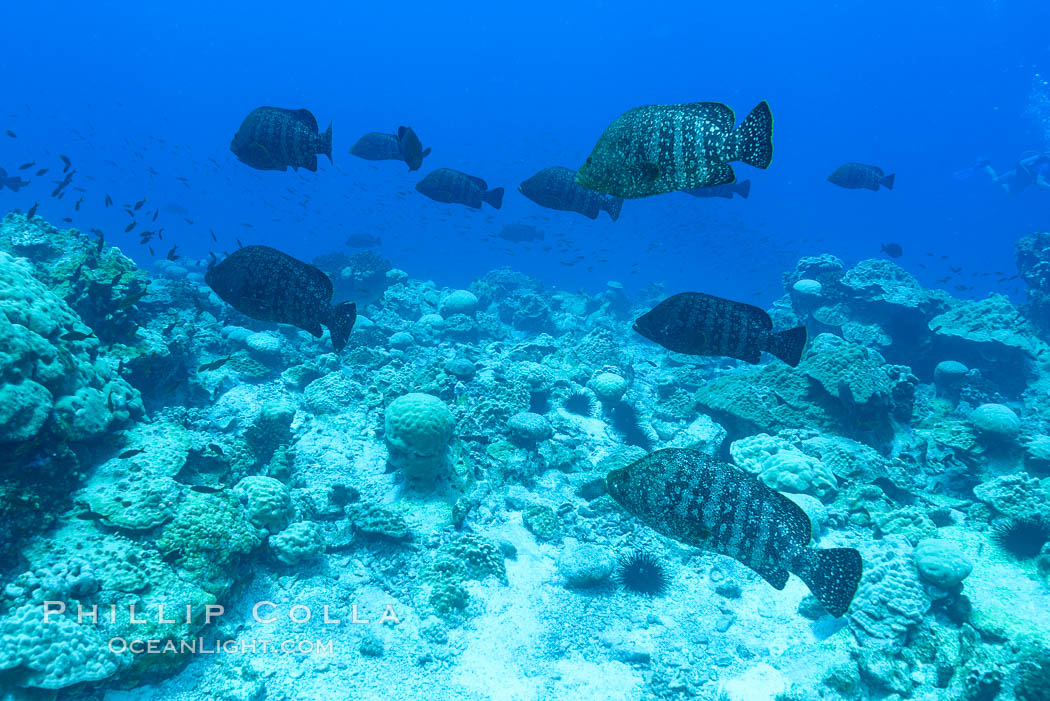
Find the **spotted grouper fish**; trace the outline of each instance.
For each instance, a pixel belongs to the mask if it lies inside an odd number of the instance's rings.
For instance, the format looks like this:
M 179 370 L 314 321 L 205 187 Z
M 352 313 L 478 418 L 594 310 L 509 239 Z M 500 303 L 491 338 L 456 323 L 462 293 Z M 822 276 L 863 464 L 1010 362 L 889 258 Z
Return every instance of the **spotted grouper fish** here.
M 399 160 L 405 162 L 408 166 L 410 171 L 418 170 L 421 166 L 423 159 L 430 154 L 431 148 L 423 148 L 419 138 L 411 127 L 399 126 L 397 134 L 377 132 L 371 132 L 362 136 L 350 149 L 351 154 L 367 160 Z
M 686 544 L 733 558 L 753 570 L 779 591 L 784 588 L 791 572 L 802 579 L 828 612 L 837 617 L 845 614 L 857 589 L 862 573 L 862 562 L 859 552 L 852 548 L 818 549 L 810 546 L 811 524 L 805 513 L 795 503 L 736 466 L 718 461 L 700 452 L 686 449 L 669 448 L 657 451 L 627 466 L 613 470 L 606 477 L 607 491 L 623 508 L 655 531 Z
M 758 307 L 697 292 L 685 292 L 671 296 L 634 321 L 633 329 L 643 336 L 672 351 L 689 355 L 726 356 L 754 364 L 759 362 L 763 351 L 769 352 L 795 368 L 799 363 L 807 340 L 806 327 L 797 327 L 779 332 L 773 332 L 773 323 L 768 313 Z
M 618 219 L 624 199 L 593 192 L 575 183 L 576 172 L 569 168 L 558 166 L 551 166 L 540 171 L 520 184 L 519 191 L 529 199 L 546 208 L 579 213 L 593 220 L 597 218 L 600 211 L 606 211 L 614 222 Z
M 635 108 L 621 115 L 605 130 L 584 165 L 577 171 L 576 183 L 588 189 L 624 198 L 638 198 L 664 193 L 732 183 L 737 179 L 729 162 L 740 161 L 759 168 L 768 168 L 772 157 L 772 117 L 767 103 L 763 101 L 735 128 L 735 115 L 729 107 L 721 103 L 703 102 L 669 105 L 652 105 Z
M 253 110 L 245 119 L 232 140 L 230 148 L 240 161 L 258 170 L 280 170 L 304 168 L 311 171 L 317 171 L 317 154 L 323 154 L 332 160 L 332 124 L 324 133 L 320 133 L 316 119 L 310 111 L 305 109 L 292 110 L 265 106 Z
M 882 186 L 892 191 L 895 179 L 895 173 L 886 175 L 880 167 L 862 163 L 850 162 L 844 164 L 835 170 L 827 179 L 831 183 L 847 189 L 867 189 L 876 191 Z
M 205 277 L 206 282 L 219 297 L 240 312 L 256 320 L 290 324 L 306 331 L 318 339 L 323 335 L 322 325 L 329 327 L 334 348 L 340 352 L 346 345 L 357 316 L 355 302 L 345 302 L 332 306 L 333 284 L 326 274 L 319 269 L 272 248 L 264 246 L 249 246 L 239 249 L 217 264 L 209 268 Z
M 501 209 L 504 191 L 502 187 L 490 189 L 483 179 L 449 168 L 440 168 L 431 172 L 415 185 L 415 190 L 433 200 L 444 203 L 453 203 L 462 204 L 475 209 L 481 209 L 483 201 L 496 209 Z

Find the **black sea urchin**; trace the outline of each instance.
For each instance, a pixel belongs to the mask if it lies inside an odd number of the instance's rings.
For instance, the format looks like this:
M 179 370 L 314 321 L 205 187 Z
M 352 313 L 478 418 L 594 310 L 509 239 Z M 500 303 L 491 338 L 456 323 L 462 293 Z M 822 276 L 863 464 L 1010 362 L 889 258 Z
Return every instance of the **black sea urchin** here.
M 670 579 L 665 567 L 656 556 L 645 550 L 635 550 L 620 556 L 616 576 L 617 583 L 625 589 L 651 596 L 662 596 L 669 587 Z
M 1050 539 L 1050 520 L 1040 515 L 1016 517 L 997 523 L 993 529 L 993 537 L 996 543 L 1004 550 L 1018 559 L 1030 559 L 1036 557 L 1040 552 L 1042 548 Z

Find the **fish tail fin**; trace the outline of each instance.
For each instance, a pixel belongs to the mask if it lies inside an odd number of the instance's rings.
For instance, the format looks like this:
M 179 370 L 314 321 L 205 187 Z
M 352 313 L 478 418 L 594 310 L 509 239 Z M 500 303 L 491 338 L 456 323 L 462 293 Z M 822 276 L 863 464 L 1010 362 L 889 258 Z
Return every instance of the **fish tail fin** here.
M 357 315 L 356 302 L 343 302 L 332 308 L 325 323 L 330 331 L 334 348 L 338 352 L 343 350 L 348 342 L 351 331 L 356 321 Z
M 746 199 L 748 198 L 751 186 L 750 179 L 738 182 L 736 189 L 736 193 L 742 198 Z
M 820 549 L 807 547 L 802 549 L 792 560 L 790 571 L 804 581 L 812 594 L 816 597 L 828 612 L 837 618 L 845 614 L 857 590 L 863 571 L 863 566 L 860 554 L 855 548 Z
M 762 101 L 751 111 L 738 128 L 731 133 L 729 137 L 731 141 L 728 152 L 728 161 L 742 161 L 752 166 L 764 169 L 770 165 L 773 151 L 772 136 L 773 122 L 770 110 L 767 102 Z
M 880 179 L 879 184 L 885 187 L 890 190 L 892 190 L 894 185 L 895 173 L 890 173 L 892 174 L 887 175 Z
M 808 336 L 806 327 L 801 326 L 779 332 L 773 332 L 769 334 L 765 350 L 793 367 L 798 367 Z
M 617 221 L 620 215 L 624 199 L 616 197 L 608 197 L 604 203 L 604 208 L 608 213 L 613 222 Z
M 327 156 L 331 163 L 335 163 L 332 157 L 333 125 L 331 121 L 326 131 L 321 136 L 321 153 Z
M 504 193 L 504 188 L 500 187 L 498 188 L 494 188 L 485 192 L 482 197 L 484 201 L 496 209 L 500 209 L 502 205 L 502 201 Z

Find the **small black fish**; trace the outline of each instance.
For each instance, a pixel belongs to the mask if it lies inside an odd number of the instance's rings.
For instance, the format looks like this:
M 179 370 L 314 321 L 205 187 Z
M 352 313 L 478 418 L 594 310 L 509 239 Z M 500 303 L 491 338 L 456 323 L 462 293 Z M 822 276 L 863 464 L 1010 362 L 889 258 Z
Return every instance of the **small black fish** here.
M 156 222 L 158 218 L 159 214 L 159 209 L 155 210 L 152 216 L 152 222 Z
M 17 136 L 13 131 L 8 129 L 7 131 L 6 129 L 6 134 L 11 138 L 17 138 Z
M 125 233 L 129 233 L 134 229 L 137 224 L 137 222 L 133 221 L 126 227 L 125 227 L 124 231 Z
M 215 234 L 213 230 L 209 229 L 210 234 L 213 241 L 217 242 L 217 239 Z
M 22 164 L 18 167 L 18 170 L 27 170 L 31 168 L 36 165 L 35 160 L 34 162 L 30 162 Z
M 881 251 L 885 253 L 892 258 L 900 258 L 903 254 L 903 249 L 898 243 L 887 243 L 885 244 L 881 244 Z
M 71 332 L 68 332 L 60 337 L 63 340 L 76 342 L 85 340 L 95 335 L 93 333 L 86 333 L 75 331 Z
M 211 371 L 219 369 L 225 365 L 233 356 L 228 356 L 226 357 L 215 360 L 200 366 L 199 371 Z
M 145 203 L 146 203 L 146 199 L 145 198 L 135 203 L 132 210 L 136 211 L 140 210 Z
M 75 518 L 80 520 L 91 521 L 97 521 L 105 518 L 105 516 L 91 510 L 87 510 L 76 514 Z
M 120 459 L 127 459 L 135 456 L 145 452 L 145 449 L 131 449 L 121 453 L 118 457 Z
M 209 443 L 208 446 L 211 450 L 218 454 L 220 457 L 224 457 L 224 452 L 218 444 L 214 443 Z
M 84 201 L 84 198 L 79 199 L 75 204 L 75 211 L 79 211 Z
M 216 487 L 205 485 L 194 485 L 189 488 L 193 491 L 204 494 L 214 494 L 223 491 L 225 487 Z
M 146 296 L 147 292 L 146 290 L 125 297 L 117 307 L 118 311 L 123 311 L 129 308 L 141 300 Z
M 49 168 L 45 168 L 38 170 L 35 174 L 37 177 L 42 176 L 49 172 Z
M 767 312 L 758 307 L 697 292 L 687 292 L 673 295 L 636 320 L 632 328 L 643 336 L 672 351 L 692 355 L 725 356 L 756 364 L 760 361 L 762 351 L 769 352 L 793 367 L 799 364 L 807 339 L 806 327 L 802 326 L 774 333 L 772 320 Z
M 176 252 L 177 248 L 177 244 L 175 244 L 166 255 L 166 259 L 170 261 L 174 261 L 178 260 L 180 256 Z
M 66 156 L 62 154 L 59 154 L 60 159 L 64 162 L 64 167 L 63 172 L 67 172 L 71 166 L 71 160 Z
M 853 162 L 849 162 L 841 166 L 828 176 L 827 180 L 833 184 L 848 189 L 866 189 L 877 191 L 881 186 L 892 191 L 896 174 L 885 175 L 883 170 L 877 166 Z
M 71 217 L 63 217 L 62 220 L 65 223 L 72 223 L 72 221 L 73 221 Z
M 149 252 L 150 255 L 155 257 L 155 253 L 151 246 L 147 246 L 147 248 Z
M 39 202 L 35 202 L 33 206 L 28 210 L 27 215 L 27 219 L 31 219 L 35 216 L 39 206 Z
M 484 180 L 449 168 L 440 168 L 431 172 L 414 186 L 417 191 L 433 200 L 444 203 L 458 203 L 477 209 L 481 209 L 483 201 L 496 209 L 501 209 L 504 191 L 503 187 L 490 189 Z
M 108 208 L 113 205 L 113 201 L 110 195 L 106 193 L 105 197 L 105 201 L 104 203 L 106 208 Z
M 188 224 L 192 226 L 195 223 L 194 220 L 190 219 L 191 218 L 184 217 L 184 221 Z

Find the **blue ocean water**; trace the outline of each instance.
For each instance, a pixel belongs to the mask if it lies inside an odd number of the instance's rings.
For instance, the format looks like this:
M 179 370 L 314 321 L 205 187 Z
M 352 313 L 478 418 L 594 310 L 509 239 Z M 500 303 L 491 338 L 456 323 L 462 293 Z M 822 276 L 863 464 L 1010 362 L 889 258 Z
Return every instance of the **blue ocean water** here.
M 1039 2 L 840 3 L 798 7 L 771 3 L 713 6 L 668 2 L 647 9 L 621 2 L 533 3 L 511 8 L 492 3 L 321 6 L 307 11 L 271 1 L 241 5 L 23 4 L 11 8 L 3 29 L 4 120 L 20 137 L 0 143 L 3 163 L 52 162 L 59 151 L 72 157 L 87 199 L 74 223 L 121 232 L 125 214 L 102 209 L 102 195 L 168 207 L 165 233 L 188 256 L 204 258 L 211 249 L 210 227 L 226 250 L 241 242 L 279 244 L 305 258 L 342 249 L 346 235 L 363 231 L 383 238 L 382 253 L 413 275 L 459 286 L 496 265 L 508 264 L 564 288 L 598 289 L 609 279 L 637 288 L 657 279 L 684 290 L 702 280 L 718 294 L 770 301 L 779 287 L 779 273 L 801 255 L 827 251 L 850 261 L 878 255 L 881 242 L 898 241 L 907 252 L 900 264 L 930 286 L 960 266 L 963 297 L 1001 289 L 992 273 L 1012 269 L 1012 241 L 1047 223 L 1048 193 L 1032 191 L 1009 197 L 980 176 L 961 183 L 951 175 L 982 157 L 1007 170 L 1027 149 L 1048 149 L 1046 86 L 1036 77 L 1050 57 L 1045 28 L 1050 11 Z M 607 123 L 638 104 L 709 100 L 727 102 L 740 118 L 760 100 L 769 100 L 775 120 L 775 158 L 768 172 L 739 166 L 739 176 L 754 181 L 749 201 L 694 200 L 680 195 L 628 202 L 618 223 L 543 210 L 513 191 L 519 182 L 546 165 L 579 166 Z M 334 163 L 310 172 L 261 173 L 240 167 L 227 145 L 244 114 L 260 104 L 310 108 L 323 126 L 334 122 Z M 500 212 L 435 205 L 412 190 L 421 173 L 355 159 L 346 151 L 366 131 L 388 131 L 411 124 L 434 153 L 424 168 L 455 167 L 509 190 Z M 841 191 L 824 179 L 844 161 L 871 162 L 898 174 L 894 192 Z M 574 255 L 485 241 L 506 223 L 528 222 L 571 243 Z M 5 206 L 26 209 L 37 199 L 46 217 L 72 216 L 72 196 L 49 202 L 50 175 L 17 194 L 0 192 Z M 126 246 L 137 261 L 150 262 L 144 246 Z M 553 263 L 583 255 L 571 268 Z

